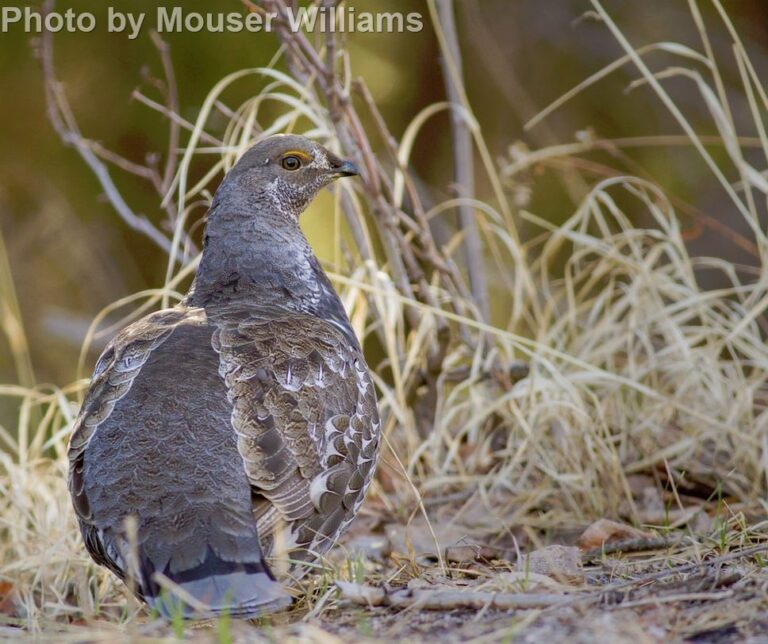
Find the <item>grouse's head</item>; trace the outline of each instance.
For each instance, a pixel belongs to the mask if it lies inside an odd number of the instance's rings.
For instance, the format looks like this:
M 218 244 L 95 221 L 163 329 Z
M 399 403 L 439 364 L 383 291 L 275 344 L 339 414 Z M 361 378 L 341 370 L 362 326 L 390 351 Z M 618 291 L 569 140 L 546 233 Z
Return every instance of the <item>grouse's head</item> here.
M 358 175 L 359 171 L 353 163 L 341 159 L 322 146 L 302 136 L 294 135 L 275 135 L 258 142 L 244 154 L 227 176 L 226 183 L 236 183 L 236 189 L 250 195 L 259 200 L 266 199 L 271 207 L 296 219 L 321 189 L 340 177 Z

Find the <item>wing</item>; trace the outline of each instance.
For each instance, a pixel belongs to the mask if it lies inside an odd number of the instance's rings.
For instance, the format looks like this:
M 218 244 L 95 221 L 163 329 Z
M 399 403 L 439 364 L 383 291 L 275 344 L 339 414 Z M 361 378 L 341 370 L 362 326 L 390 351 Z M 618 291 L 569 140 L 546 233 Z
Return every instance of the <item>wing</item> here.
M 211 345 L 213 329 L 202 309 L 180 307 L 142 320 L 120 335 L 103 355 L 71 441 L 71 491 L 86 545 L 95 560 L 125 578 L 127 562 L 131 562 L 137 593 L 162 612 L 167 610 L 154 572 L 159 572 L 214 613 L 226 611 L 233 616 L 251 616 L 286 605 L 290 599 L 271 576 L 264 560 L 251 507 L 251 492 L 230 422 L 232 411 L 219 370 L 219 357 Z M 135 520 L 135 550 L 129 541 L 125 521 L 129 516 Z
M 92 522 L 92 511 L 85 491 L 84 468 L 84 456 L 86 448 L 95 435 L 100 425 L 109 417 L 117 403 L 127 394 L 140 370 L 154 349 L 163 344 L 178 325 L 197 313 L 177 309 L 157 312 L 142 319 L 127 328 L 113 338 L 97 362 L 88 391 L 74 426 L 69 446 L 69 488 L 86 547 L 96 562 L 104 565 L 120 576 L 124 577 L 123 564 L 115 546 L 105 541 L 97 528 Z
M 328 548 L 357 511 L 373 474 L 378 447 L 379 420 L 373 384 L 366 364 L 351 329 L 341 330 L 336 324 L 294 312 L 269 318 L 241 313 L 218 321 L 212 345 L 220 355 L 220 370 L 233 408 L 232 421 L 247 474 L 254 491 L 254 511 L 265 551 L 271 550 L 278 525 L 284 522 L 290 529 L 285 547 L 302 550 L 304 554 L 292 553 L 292 558 L 307 558 Z

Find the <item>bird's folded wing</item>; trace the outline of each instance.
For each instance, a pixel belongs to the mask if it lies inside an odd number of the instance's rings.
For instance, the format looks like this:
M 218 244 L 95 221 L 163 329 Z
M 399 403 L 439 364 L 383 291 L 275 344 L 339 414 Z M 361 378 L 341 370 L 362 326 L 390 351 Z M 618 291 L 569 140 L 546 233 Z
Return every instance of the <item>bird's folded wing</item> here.
M 84 451 L 102 423 L 108 418 L 117 402 L 126 395 L 136 377 L 152 351 L 164 342 L 179 324 L 195 313 L 178 309 L 170 309 L 157 312 L 126 328 L 111 341 L 98 360 L 91 381 L 91 385 L 73 429 L 69 447 L 70 473 L 70 488 L 78 515 L 86 521 L 90 515 L 87 500 L 83 494 L 82 461 Z
M 373 385 L 357 342 L 335 324 L 307 315 L 273 313 L 270 320 L 261 316 L 237 315 L 215 322 L 219 327 L 213 338 L 214 349 L 220 353 L 220 367 L 233 408 L 232 422 L 249 481 L 254 488 L 254 511 L 259 519 L 259 530 L 263 542 L 270 543 L 269 533 L 281 519 L 292 526 L 291 547 L 325 549 L 338 530 L 354 513 L 363 497 L 372 474 L 378 442 L 378 416 Z
M 116 404 L 126 395 L 152 351 L 164 343 L 180 323 L 189 322 L 189 318 L 201 315 L 200 311 L 172 309 L 157 312 L 129 326 L 113 338 L 100 357 L 95 368 L 88 392 L 74 426 L 69 445 L 69 486 L 74 507 L 80 521 L 86 546 L 96 561 L 108 567 L 121 577 L 124 573 L 117 552 L 109 552 L 92 523 L 92 514 L 88 498 L 85 492 L 84 469 L 84 454 L 89 443 L 97 433 L 99 428 L 110 416 Z

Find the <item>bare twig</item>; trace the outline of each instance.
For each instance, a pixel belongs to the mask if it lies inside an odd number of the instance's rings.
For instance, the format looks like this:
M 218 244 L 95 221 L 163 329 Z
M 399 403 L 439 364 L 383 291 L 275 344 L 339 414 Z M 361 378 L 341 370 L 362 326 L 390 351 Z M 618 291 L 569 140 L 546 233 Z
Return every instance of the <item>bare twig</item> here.
M 437 5 L 440 23 L 435 27 L 442 30 L 446 48 L 441 59 L 444 81 L 449 101 L 457 105 L 465 106 L 465 96 L 462 86 L 462 58 L 455 25 L 453 0 L 437 0 Z M 458 207 L 460 225 L 464 235 L 464 243 L 469 281 L 473 296 L 483 319 L 487 320 L 489 316 L 489 306 L 486 279 L 481 242 L 475 218 L 474 208 L 465 204 Z M 467 123 L 455 109 L 451 114 L 451 129 L 453 141 L 453 152 L 454 174 L 458 196 L 472 198 L 474 194 L 474 170 L 472 146 L 472 139 Z
M 621 603 L 620 608 L 630 608 L 651 605 L 697 601 L 718 601 L 732 597 L 734 593 L 733 589 L 719 592 L 694 592 L 671 595 L 645 597 L 641 599 L 628 601 Z
M 327 113 L 343 151 L 361 162 L 363 195 L 376 228 L 377 238 L 384 253 L 387 268 L 399 292 L 410 301 L 421 302 L 436 310 L 449 307 L 458 315 L 479 318 L 487 317 L 477 305 L 487 306 L 480 244 L 472 207 L 466 212 L 478 242 L 469 254 L 477 257 L 472 273 L 477 279 L 476 290 L 469 289 L 452 255 L 454 245 L 438 246 L 420 194 L 406 165 L 400 157 L 398 145 L 362 81 L 349 83 L 336 64 L 344 54 L 333 34 L 326 35 L 324 52 L 312 44 L 305 33 L 291 31 L 288 16 L 289 6 L 285 0 L 261 0 L 260 5 L 279 17 L 273 23 L 281 42 L 290 73 L 311 93 L 317 95 L 317 103 L 327 105 Z M 415 369 L 409 369 L 403 384 L 404 398 L 413 410 L 419 433 L 425 437 L 434 429 L 438 402 L 439 375 L 454 338 L 448 318 L 435 316 L 434 330 L 428 338 L 425 362 Z M 396 197 L 388 171 L 373 154 L 371 142 L 349 94 L 350 86 L 363 100 L 371 115 L 402 182 L 403 193 Z M 373 257 L 373 249 L 361 226 L 359 209 L 347 195 L 342 195 L 341 206 L 363 259 Z M 482 336 L 459 324 L 457 330 L 462 342 L 475 351 Z M 417 308 L 405 307 L 404 314 L 410 329 L 418 329 L 422 320 Z M 469 157 L 461 152 L 462 168 L 469 168 L 470 179 L 466 182 L 472 192 L 471 137 L 465 149 Z M 467 103 L 462 87 L 457 86 L 457 106 L 463 110 Z M 322 5 L 330 9 L 334 0 L 322 0 Z M 348 65 L 343 69 L 348 76 Z
M 762 544 L 749 548 L 747 548 L 705 561 L 686 564 L 666 569 L 661 571 L 640 576 L 634 579 L 606 586 L 597 593 L 603 596 L 607 594 L 639 585 L 643 585 L 651 582 L 656 581 L 680 574 L 688 573 L 698 569 L 719 566 L 725 563 L 753 556 L 768 551 L 768 544 Z
M 568 601 L 571 597 L 561 594 L 505 593 L 497 593 L 468 590 L 436 589 L 399 589 L 389 592 L 384 589 L 361 584 L 338 581 L 336 583 L 344 598 L 360 605 L 375 606 L 388 606 L 402 608 L 413 606 L 425 610 L 450 610 L 460 608 L 512 610 L 525 610 L 551 607 L 561 605 Z
M 132 94 L 132 98 L 166 116 L 172 121 L 189 131 L 193 131 L 195 129 L 194 125 L 176 113 L 171 111 L 165 106 L 153 100 L 146 96 L 138 90 L 134 90 Z M 225 146 L 224 142 L 216 138 L 205 131 L 201 131 L 200 136 L 200 140 L 210 145 L 223 148 Z
M 342 116 L 338 106 L 339 100 L 339 95 L 336 89 L 336 56 L 337 52 L 336 43 L 336 28 L 335 27 L 326 31 L 326 47 L 325 56 L 326 60 L 325 71 L 325 81 L 328 88 L 329 111 L 334 122 Z M 326 9 L 330 10 L 337 4 L 337 0 L 323 0 L 323 4 Z
M 630 539 L 607 543 L 600 547 L 592 548 L 583 553 L 584 558 L 588 560 L 594 559 L 606 555 L 620 553 L 640 552 L 670 548 L 678 545 L 687 539 L 663 537 L 646 538 Z
M 129 226 L 145 235 L 168 254 L 171 249 L 171 241 L 143 215 L 134 213 L 125 201 L 113 181 L 106 166 L 80 132 L 60 83 L 55 76 L 53 56 L 52 34 L 45 30 L 41 36 L 41 58 L 45 83 L 45 92 L 47 111 L 50 122 L 64 143 L 73 146 L 98 179 L 109 201 L 118 214 Z M 52 11 L 54 3 L 50 0 L 44 4 L 44 12 Z M 187 261 L 187 257 L 182 257 L 181 261 Z
M 180 114 L 177 83 L 170 55 L 170 47 L 160 36 L 156 31 L 152 31 L 151 37 L 160 55 L 166 80 L 165 86 L 166 90 L 166 106 L 169 113 Z M 162 194 L 166 193 L 170 187 L 177 165 L 177 153 L 180 135 L 180 125 L 177 120 L 171 119 L 166 163 L 162 183 Z
M 129 173 L 152 182 L 155 174 L 152 168 L 130 161 L 106 148 L 99 142 L 83 138 L 82 143 L 90 148 L 96 155 Z
M 337 580 L 336 585 L 341 592 L 343 597 L 359 605 L 376 606 L 381 606 L 386 604 L 386 592 L 383 588 L 375 587 L 368 585 L 348 582 Z

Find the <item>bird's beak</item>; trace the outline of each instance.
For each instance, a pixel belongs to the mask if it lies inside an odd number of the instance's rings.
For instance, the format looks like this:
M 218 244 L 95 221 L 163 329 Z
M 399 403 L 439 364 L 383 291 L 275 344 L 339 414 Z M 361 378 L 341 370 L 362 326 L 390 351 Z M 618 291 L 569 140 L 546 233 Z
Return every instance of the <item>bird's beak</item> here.
M 335 176 L 340 177 L 355 176 L 360 174 L 359 170 L 355 164 L 350 161 L 344 160 L 340 166 L 332 171 Z

